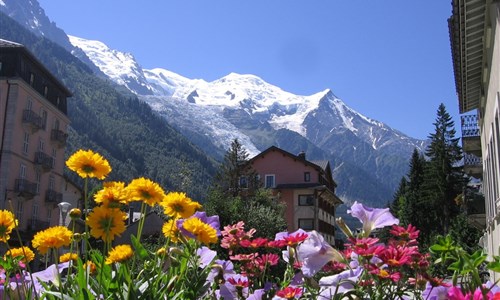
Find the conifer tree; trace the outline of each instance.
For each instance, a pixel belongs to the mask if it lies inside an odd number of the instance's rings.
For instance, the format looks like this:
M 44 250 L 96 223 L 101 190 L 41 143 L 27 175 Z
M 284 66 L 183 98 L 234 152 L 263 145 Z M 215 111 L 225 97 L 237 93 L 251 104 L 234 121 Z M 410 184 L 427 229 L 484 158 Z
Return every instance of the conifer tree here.
M 422 187 L 422 200 L 416 209 L 427 211 L 427 218 L 430 225 L 434 224 L 433 229 L 439 234 L 446 234 L 449 230 L 452 218 L 459 213 L 459 207 L 455 202 L 456 196 L 462 192 L 464 184 L 464 178 L 462 169 L 459 164 L 462 158 L 461 148 L 458 143 L 460 139 L 455 137 L 454 122 L 446 110 L 444 104 L 440 104 L 437 113 L 437 117 L 434 124 L 435 128 L 435 132 L 429 135 L 431 142 L 426 151 L 426 155 L 428 159 L 425 169 Z

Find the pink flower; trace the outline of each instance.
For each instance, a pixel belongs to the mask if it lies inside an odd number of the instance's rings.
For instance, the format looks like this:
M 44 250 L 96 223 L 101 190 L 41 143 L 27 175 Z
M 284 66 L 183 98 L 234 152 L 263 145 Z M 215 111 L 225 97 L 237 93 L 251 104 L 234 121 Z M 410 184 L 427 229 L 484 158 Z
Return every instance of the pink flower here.
M 302 294 L 302 288 L 298 287 L 292 287 L 290 286 L 276 292 L 276 296 L 280 298 L 277 299 L 293 299 L 300 298 L 300 297 Z

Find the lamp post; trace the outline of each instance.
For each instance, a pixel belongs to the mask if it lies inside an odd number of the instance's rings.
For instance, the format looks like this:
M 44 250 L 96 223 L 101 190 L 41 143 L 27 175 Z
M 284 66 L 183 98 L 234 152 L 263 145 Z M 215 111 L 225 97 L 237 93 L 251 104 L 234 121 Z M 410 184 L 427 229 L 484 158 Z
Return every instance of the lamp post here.
M 71 204 L 67 202 L 60 202 L 58 205 L 59 209 L 61 213 L 61 220 L 62 224 L 60 225 L 66 226 L 66 217 L 70 207 L 71 207 Z

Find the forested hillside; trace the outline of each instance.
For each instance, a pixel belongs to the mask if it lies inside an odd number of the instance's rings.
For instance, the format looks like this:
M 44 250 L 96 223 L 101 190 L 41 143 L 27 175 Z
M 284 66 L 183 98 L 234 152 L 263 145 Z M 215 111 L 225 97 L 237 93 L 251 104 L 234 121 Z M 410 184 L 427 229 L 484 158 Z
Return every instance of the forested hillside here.
M 148 105 L 138 100 L 136 96 L 125 91 L 117 90 L 115 84 L 94 75 L 91 69 L 63 48 L 47 39 L 37 37 L 4 14 L 0 12 L 0 38 L 23 44 L 74 94 L 68 101 L 68 113 L 71 123 L 66 151 L 66 156 L 80 148 L 89 148 L 99 152 L 109 160 L 113 168 L 109 179 L 126 181 L 139 176 L 145 176 L 159 183 L 167 190 L 185 190 L 193 197 L 203 201 L 206 190 L 214 173 L 216 163 L 201 150 L 194 146 L 150 109 Z

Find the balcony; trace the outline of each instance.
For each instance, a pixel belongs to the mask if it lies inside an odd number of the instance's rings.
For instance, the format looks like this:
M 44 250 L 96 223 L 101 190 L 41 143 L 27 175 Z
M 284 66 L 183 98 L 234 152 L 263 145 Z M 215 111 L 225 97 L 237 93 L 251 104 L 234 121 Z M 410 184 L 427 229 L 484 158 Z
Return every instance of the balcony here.
M 30 219 L 28 220 L 27 231 L 30 232 L 37 232 L 43 230 L 44 230 L 50 227 L 50 223 L 48 221 L 44 221 L 37 219 Z
M 49 188 L 46 192 L 45 198 L 45 202 L 50 203 L 58 204 L 58 203 L 62 202 L 62 193 L 60 193 L 54 190 L 50 189 Z
M 50 156 L 44 153 L 44 152 L 39 151 L 35 153 L 35 157 L 34 162 L 35 166 L 45 172 L 50 171 L 53 167 L 54 163 L 54 159 Z
M 477 115 L 462 115 L 461 118 L 462 140 L 463 149 L 465 153 L 472 154 L 480 158 L 482 154 L 481 151 L 481 147 L 480 132 Z
M 27 200 L 31 199 L 37 194 L 37 190 L 36 192 L 37 187 L 36 183 L 33 183 L 25 179 L 17 179 L 16 178 L 15 183 L 14 191 L 18 193 L 19 196 L 23 197 Z
M 22 120 L 24 124 L 26 124 L 31 127 L 32 131 L 34 132 L 42 128 L 43 126 L 42 118 L 32 110 L 23 110 L 23 115 Z
M 464 172 L 468 175 L 478 179 L 482 179 L 483 175 L 483 168 L 482 161 L 481 157 L 478 157 L 473 154 L 464 153 Z
M 59 148 L 63 147 L 65 146 L 68 135 L 68 134 L 60 130 L 56 129 L 52 129 L 51 134 L 51 141 L 52 141 L 58 144 Z

